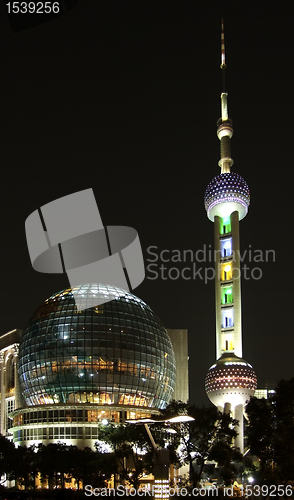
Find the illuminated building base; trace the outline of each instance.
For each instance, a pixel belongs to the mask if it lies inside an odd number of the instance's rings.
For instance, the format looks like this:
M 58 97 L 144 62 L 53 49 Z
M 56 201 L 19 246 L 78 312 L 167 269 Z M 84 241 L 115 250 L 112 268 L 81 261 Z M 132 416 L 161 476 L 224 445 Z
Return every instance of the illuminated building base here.
M 62 442 L 68 445 L 75 445 L 80 448 L 89 447 L 94 448 L 95 443 L 99 438 L 98 424 L 103 424 L 109 422 L 120 423 L 124 423 L 125 419 L 151 418 L 151 409 L 122 406 L 109 408 L 109 405 L 102 406 L 86 404 L 55 404 L 53 405 L 46 405 L 29 407 L 16 410 L 9 416 L 13 418 L 12 425 L 8 432 L 13 435 L 13 440 L 16 446 L 28 446 L 41 443 L 45 444 Z M 156 410 L 152 409 L 152 413 L 158 413 Z

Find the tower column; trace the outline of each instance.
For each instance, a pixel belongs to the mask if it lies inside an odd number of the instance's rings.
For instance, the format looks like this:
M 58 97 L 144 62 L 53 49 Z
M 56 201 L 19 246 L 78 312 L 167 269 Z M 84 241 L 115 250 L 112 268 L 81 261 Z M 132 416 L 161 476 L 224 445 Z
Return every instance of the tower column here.
M 214 216 L 214 247 L 215 269 L 215 300 L 216 322 L 216 355 L 217 359 L 221 356 L 222 352 L 221 335 L 221 324 L 222 320 L 221 315 L 221 298 L 220 275 L 220 226 L 221 218 L 218 216 Z
M 225 402 L 223 413 L 226 414 L 230 414 L 231 410 L 231 403 L 227 402 L 226 404 Z
M 232 246 L 233 256 L 233 286 L 234 308 L 234 337 L 233 341 L 234 347 L 234 351 L 237 356 L 242 357 L 242 335 L 241 312 L 241 280 L 240 257 L 240 249 L 239 226 L 239 215 L 238 211 L 234 211 L 231 215 Z
M 239 424 L 236 429 L 237 430 L 238 434 L 235 440 L 235 446 L 239 448 L 241 453 L 243 454 L 244 452 L 244 423 L 243 410 L 244 412 L 243 404 L 240 404 L 235 407 L 234 416 L 235 419 L 238 420 Z

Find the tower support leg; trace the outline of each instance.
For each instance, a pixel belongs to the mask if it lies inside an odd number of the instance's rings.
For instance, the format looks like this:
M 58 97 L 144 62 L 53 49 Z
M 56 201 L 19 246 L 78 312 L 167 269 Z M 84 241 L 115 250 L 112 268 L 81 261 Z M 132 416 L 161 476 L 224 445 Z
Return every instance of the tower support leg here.
M 239 425 L 237 426 L 236 430 L 238 434 L 235 440 L 235 446 L 239 448 L 241 453 L 243 454 L 244 452 L 244 424 L 243 409 L 243 405 L 241 404 L 235 407 L 235 412 L 234 418 L 239 421 Z

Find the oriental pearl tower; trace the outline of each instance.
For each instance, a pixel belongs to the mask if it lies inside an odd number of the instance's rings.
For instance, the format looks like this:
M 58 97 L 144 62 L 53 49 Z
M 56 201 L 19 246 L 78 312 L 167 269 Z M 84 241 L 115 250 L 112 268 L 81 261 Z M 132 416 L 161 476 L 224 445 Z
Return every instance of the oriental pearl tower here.
M 244 443 L 243 420 L 244 405 L 254 394 L 257 384 L 256 376 L 252 366 L 242 358 L 241 292 L 240 248 L 239 237 L 239 223 L 247 214 L 250 201 L 249 187 L 241 176 L 231 171 L 233 164 L 230 148 L 230 141 L 233 135 L 232 121 L 228 115 L 227 93 L 225 82 L 225 55 L 224 28 L 222 20 L 221 43 L 221 60 L 222 82 L 221 103 L 221 117 L 217 123 L 217 135 L 220 142 L 220 155 L 219 166 L 222 172 L 210 182 L 205 193 L 205 206 L 208 217 L 214 224 L 216 325 L 216 362 L 210 367 L 205 380 L 205 388 L 207 395 L 213 404 L 218 407 L 220 411 L 230 414 L 240 422 L 236 429 L 238 433 L 235 443 L 244 454 Z

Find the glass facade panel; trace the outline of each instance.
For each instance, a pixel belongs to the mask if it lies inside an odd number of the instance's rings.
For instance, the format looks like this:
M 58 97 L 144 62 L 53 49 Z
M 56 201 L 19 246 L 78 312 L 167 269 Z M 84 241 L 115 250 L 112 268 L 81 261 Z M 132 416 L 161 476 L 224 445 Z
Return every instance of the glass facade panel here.
M 232 238 L 227 238 L 229 239 L 221 239 L 220 243 L 221 245 L 221 257 L 223 258 L 232 256 Z
M 220 225 L 220 234 L 227 234 L 231 232 L 231 221 L 230 217 L 223 217 L 225 218 L 221 218 Z
M 221 291 L 222 292 L 221 303 L 223 305 L 233 303 L 233 291 L 232 287 L 223 287 Z

